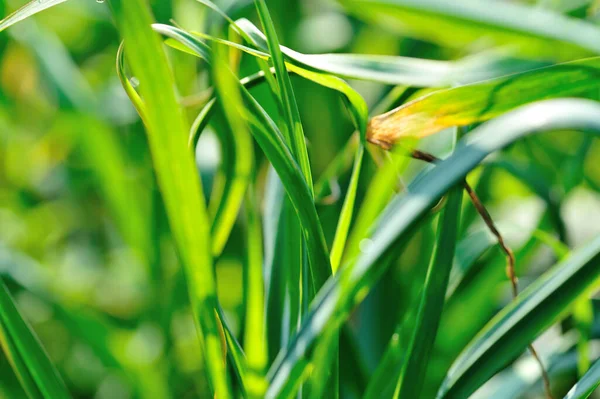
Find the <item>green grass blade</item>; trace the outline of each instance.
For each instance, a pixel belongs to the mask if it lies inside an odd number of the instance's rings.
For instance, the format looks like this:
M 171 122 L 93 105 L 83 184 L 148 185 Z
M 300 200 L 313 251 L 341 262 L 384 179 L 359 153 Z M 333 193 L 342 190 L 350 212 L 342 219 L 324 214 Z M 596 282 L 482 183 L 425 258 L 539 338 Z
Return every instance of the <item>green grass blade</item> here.
M 266 331 L 268 346 L 269 363 L 273 360 L 282 347 L 287 345 L 288 335 L 286 326 L 290 324 L 286 319 L 289 312 L 285 312 L 287 284 L 285 276 L 292 271 L 281 260 L 283 256 L 281 249 L 286 238 L 286 214 L 284 210 L 285 190 L 275 170 L 271 166 L 267 173 L 264 195 L 263 223 L 264 257 L 263 271 L 265 282 L 265 311 Z
M 362 144 L 359 144 L 356 153 L 354 165 L 349 185 L 339 218 L 330 255 L 331 265 L 333 273 L 335 274 L 340 265 L 347 240 L 350 227 L 354 211 L 354 207 L 364 152 L 364 148 Z
M 329 256 L 321 226 L 312 198 L 312 194 L 303 174 L 285 142 L 281 131 L 263 108 L 240 82 L 240 87 L 242 91 L 242 96 L 248 109 L 243 116 L 249 121 L 253 128 L 252 133 L 255 138 L 279 175 L 287 193 L 300 220 L 303 228 L 303 234 L 307 240 L 309 259 L 312 269 L 312 276 L 316 286 L 320 287 L 331 273 L 331 269 L 329 261 Z M 195 51 L 198 56 L 202 57 L 201 53 L 197 51 L 198 44 L 189 45 L 190 50 Z M 179 35 L 171 33 L 174 39 L 179 40 Z M 228 93 L 223 92 L 222 96 L 227 99 Z M 187 41 L 179 41 L 183 44 L 187 45 Z M 178 32 L 171 28 L 169 32 Z M 360 114 L 364 114 L 365 106 Z
M 18 382 L 23 390 L 29 399 L 39 398 L 43 398 L 42 394 L 38 388 L 20 354 L 15 344 L 1 321 L 0 322 L 0 346 L 6 359 Z
M 0 21 L 0 32 L 19 22 L 24 20 L 28 18 L 33 15 L 59 4 L 68 1 L 66 0 L 33 0 L 28 3 Z
M 126 55 L 133 72 L 140 82 L 140 92 L 146 107 L 148 137 L 160 187 L 165 203 L 170 224 L 186 273 L 192 307 L 203 344 L 203 350 L 212 387 L 220 398 L 227 398 L 231 396 L 224 362 L 221 356 L 220 324 L 217 315 L 218 307 L 212 263 L 208 218 L 198 176 L 192 156 L 187 147 L 187 129 L 173 90 L 174 82 L 158 36 L 151 28 L 152 20 L 147 3 L 142 0 L 110 0 L 110 5 L 118 27 L 128 49 Z
M 303 54 L 280 45 L 281 52 L 289 63 L 301 68 L 334 75 L 339 77 L 371 81 L 396 85 L 406 85 L 422 87 L 436 87 L 470 83 L 528 70 L 547 65 L 544 62 L 511 58 L 510 53 L 497 51 L 484 53 L 459 60 L 448 62 L 396 56 L 379 56 L 360 54 Z M 244 18 L 234 21 L 209 0 L 196 0 L 214 10 L 227 19 L 233 28 L 248 42 L 257 47 L 260 51 L 237 45 L 243 51 L 257 55 L 263 52 L 269 53 L 269 45 L 266 37 L 253 23 Z M 276 89 L 276 85 L 271 83 L 271 87 Z M 201 34 L 205 38 L 210 39 Z
M 11 353 L 15 365 L 21 363 L 21 367 L 16 367 L 15 371 L 22 381 L 30 381 L 23 385 L 28 393 L 32 393 L 31 382 L 23 372 L 23 364 L 42 396 L 47 399 L 54 398 L 71 398 L 65 385 L 30 326 L 26 323 L 16 306 L 4 282 L 0 278 L 0 323 L 6 334 L 6 343 L 8 348 L 16 349 L 17 353 Z
M 188 142 L 188 147 L 191 149 L 195 149 L 201 134 L 208 125 L 210 121 L 216 101 L 216 98 L 212 98 L 204 105 L 192 124 L 190 131 Z
M 469 57 L 456 61 L 442 61 L 396 56 L 385 56 L 361 54 L 304 54 L 283 46 L 279 46 L 287 61 L 301 68 L 331 74 L 343 78 L 371 81 L 393 85 L 404 85 L 422 87 L 440 87 L 458 84 L 465 84 L 484 80 L 541 67 L 544 63 L 537 61 L 529 61 L 514 59 L 501 52 L 491 52 Z M 254 24 L 246 19 L 236 21 L 236 26 L 252 39 L 253 44 L 261 51 L 268 51 L 268 44 L 265 36 Z
M 543 56 L 570 58 L 583 54 L 600 53 L 600 29 L 591 24 L 537 7 L 505 2 L 482 2 L 475 0 L 460 0 L 449 2 L 442 0 L 339 0 L 343 5 L 358 17 L 379 23 L 403 33 L 451 47 L 461 48 L 479 38 L 486 37 L 492 45 L 512 45 L 520 52 L 538 57 Z
M 233 116 L 228 114 L 227 108 L 232 108 L 231 103 L 226 107 L 220 107 L 223 113 L 227 115 L 227 119 L 230 126 L 226 126 L 219 130 L 218 136 L 221 143 L 221 152 L 222 156 L 221 173 L 217 176 L 214 186 L 208 209 L 212 219 L 211 231 L 213 256 L 217 257 L 220 255 L 229 237 L 244 199 L 245 193 L 249 184 L 254 166 L 254 149 L 250 133 L 241 120 L 234 125 Z M 218 107 L 221 102 L 217 102 Z M 220 190 L 216 189 L 220 185 Z
M 406 321 L 402 320 L 397 326 L 387 346 L 382 359 L 375 370 L 369 382 L 365 392 L 365 398 L 377 398 L 389 391 L 388 395 L 392 396 L 397 380 L 402 368 L 407 344 L 411 339 L 407 332 Z M 483 253 L 498 244 L 495 237 L 487 229 L 474 232 L 457 243 L 445 298 L 451 297 L 465 275 Z
M 237 28 L 235 21 L 231 18 L 215 4 L 209 0 L 195 0 L 206 6 L 214 11 L 227 21 L 238 34 L 245 40 L 251 44 L 252 40 L 243 30 Z M 271 90 L 272 94 L 278 97 L 279 93 L 277 82 L 274 76 L 270 73 L 271 69 L 267 61 L 263 60 L 257 60 L 258 64 L 261 70 L 265 74 L 265 78 Z
M 501 311 L 473 341 L 456 361 L 448 373 L 447 377 L 438 393 L 438 397 L 458 397 L 468 396 L 516 356 L 524 350 L 537 335 L 567 313 L 575 301 L 584 294 L 598 279 L 597 265 L 600 260 L 600 239 L 596 239 L 580 250 L 573 252 L 571 256 L 558 264 L 524 291 L 517 300 Z
M 343 268 L 321 289 L 314 301 L 309 314 L 286 351 L 280 354 L 269 371 L 270 386 L 266 397 L 277 397 L 282 394 L 290 394 L 298 379 L 303 376 L 311 362 L 311 350 L 322 335 L 326 336 L 328 331 L 337 330 L 355 305 L 363 299 L 386 269 L 382 267 L 375 267 L 383 256 L 400 241 L 404 239 L 420 218 L 451 187 L 459 182 L 490 153 L 500 149 L 522 137 L 532 133 L 552 129 L 585 129 L 600 134 L 600 104 L 586 100 L 567 99 L 563 100 L 551 100 L 526 106 L 494 120 L 473 131 L 463 139 L 455 153 L 409 186 L 406 194 L 397 197 L 385 210 L 382 218 L 372 231 L 370 239 L 354 263 Z
M 316 289 L 322 286 L 331 274 L 329 255 L 321 225 L 312 199 L 312 195 L 301 171 L 284 142 L 282 135 L 275 124 L 261 106 L 244 88 L 242 92 L 245 97 L 245 101 L 251 113 L 246 116 L 253 128 L 253 135 L 278 174 L 302 225 L 302 232 L 308 247 L 308 254 L 311 267 L 312 278 Z
M 264 299 L 264 283 L 262 267 L 263 261 L 262 244 L 261 240 L 262 234 L 258 209 L 254 192 L 251 187 L 248 192 L 246 209 L 247 221 L 247 268 L 246 321 L 244 342 L 246 347 L 246 352 L 248 368 L 248 375 L 246 381 L 246 389 L 250 398 L 262 398 L 266 389 L 265 375 L 267 366 L 267 347 L 265 330 Z
M 596 362 L 588 371 L 567 394 L 563 399 L 585 399 L 589 397 L 600 385 L 600 361 L 596 361 Z
M 384 114 L 375 117 L 371 120 L 367 137 L 374 142 L 388 146 L 406 137 L 422 137 L 433 134 L 452 126 L 463 126 L 491 119 L 519 106 L 535 101 L 570 96 L 597 99 L 600 82 L 600 58 L 589 59 L 556 65 L 489 81 L 436 92 L 421 97 Z
M 276 77 L 279 90 L 280 98 L 289 136 L 287 139 L 289 145 L 295 158 L 299 164 L 312 195 L 313 187 L 312 174 L 306 144 L 303 127 L 294 93 L 281 51 L 276 31 L 265 1 L 263 0 L 255 0 L 255 5 L 257 9 L 258 15 L 265 30 L 269 46 L 269 50 L 276 73 Z
M 426 276 L 425 284 L 419 302 L 419 309 L 414 327 L 406 353 L 405 361 L 399 377 L 395 398 L 422 397 L 421 391 L 438 328 L 443 308 L 455 251 L 460 218 L 463 185 L 459 185 L 450 191 L 444 211 L 439 224 L 440 231 L 434 254 Z
M 141 98 L 133 86 L 125 71 L 124 43 L 122 41 L 117 52 L 116 61 L 116 67 L 117 75 L 120 81 L 122 86 L 135 109 L 145 125 L 148 125 L 148 120 L 144 113 L 146 113 L 144 104 Z

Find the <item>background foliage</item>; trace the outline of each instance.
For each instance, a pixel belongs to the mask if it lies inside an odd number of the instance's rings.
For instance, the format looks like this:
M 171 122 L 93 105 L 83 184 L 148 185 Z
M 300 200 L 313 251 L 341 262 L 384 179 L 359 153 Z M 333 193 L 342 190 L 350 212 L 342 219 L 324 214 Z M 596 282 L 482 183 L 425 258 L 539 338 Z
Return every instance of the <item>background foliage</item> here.
M 562 397 L 583 377 L 569 397 L 587 397 L 599 383 L 600 306 L 594 296 L 600 273 L 600 146 L 591 133 L 600 132 L 598 97 L 600 40 L 597 2 L 590 0 L 507 1 L 503 0 L 343 0 L 276 0 L 215 3 L 237 22 L 237 30 L 202 0 L 139 0 L 73 0 L 49 9 L 0 32 L 0 278 L 0 398 L 41 397 L 145 398 L 250 396 L 357 397 L 418 397 L 543 398 L 539 368 L 525 349 L 533 340 L 547 368 L 555 397 Z M 520 287 L 527 290 L 512 304 L 504 256 L 459 185 L 466 174 L 516 255 Z M 436 167 L 408 158 L 405 147 L 388 153 L 363 140 L 384 144 L 406 136 L 425 137 L 414 146 L 448 160 Z M 0 0 L 0 17 L 25 4 L 20 0 Z M 260 71 L 266 75 L 242 88 L 237 79 Z M 367 119 L 404 104 L 400 111 L 373 119 L 367 130 Z M 168 44 L 161 47 L 149 24 L 156 19 L 155 29 Z M 313 56 L 322 53 L 342 53 L 356 56 Z M 36 7 L 63 2 L 37 1 Z

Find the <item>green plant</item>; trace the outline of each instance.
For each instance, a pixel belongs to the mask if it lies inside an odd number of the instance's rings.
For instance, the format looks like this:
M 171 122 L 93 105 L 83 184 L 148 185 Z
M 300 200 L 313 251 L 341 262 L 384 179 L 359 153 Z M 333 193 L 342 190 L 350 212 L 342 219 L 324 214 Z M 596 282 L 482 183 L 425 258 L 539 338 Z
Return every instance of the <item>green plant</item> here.
M 73 59 L 55 39 L 26 18 L 65 1 L 34 0 L 0 22 L 0 33 L 20 21 L 11 36 L 34 52 L 55 90 L 66 100 L 55 134 L 80 150 L 123 243 L 132 255 L 126 258 L 147 297 L 131 314 L 116 316 L 100 310 L 91 299 L 73 301 L 33 260 L 23 265 L 44 282 L 35 284 L 19 275 L 15 267 L 3 269 L 0 290 L 0 342 L 7 363 L 0 386 L 0 396 L 67 397 L 81 388 L 76 378 L 62 379 L 67 367 L 48 356 L 9 292 L 32 293 L 52 310 L 53 317 L 77 341 L 90 348 L 105 369 L 118 371 L 135 397 L 338 397 L 461 398 L 473 395 L 589 397 L 600 383 L 597 356 L 591 349 L 598 320 L 591 297 L 599 282 L 600 242 L 598 236 L 572 249 L 562 210 L 568 194 L 583 186 L 597 190 L 596 171 L 585 165 L 595 154 L 590 134 L 600 133 L 599 74 L 599 51 L 600 30 L 580 13 L 593 8 L 585 2 L 564 12 L 503 1 L 443 0 L 340 0 L 374 47 L 373 24 L 390 27 L 416 39 L 414 47 L 453 61 L 351 53 L 307 54 L 283 46 L 270 1 L 237 2 L 226 12 L 209 0 L 172 2 L 196 6 L 209 16 L 207 26 L 155 23 L 152 11 L 172 13 L 144 0 L 107 0 L 121 42 L 116 55 L 117 77 L 143 124 L 147 142 L 115 135 L 105 111 Z M 510 188 L 538 197 L 543 209 L 522 238 L 485 209 L 497 194 L 490 187 Z M 322 97 L 341 99 L 345 108 L 307 109 L 304 113 L 319 112 L 316 129 L 325 129 L 327 117 L 339 141 L 320 165 L 312 156 L 327 137 L 309 133 L 302 107 Z M 219 138 L 220 164 L 212 171 L 196 165 L 210 130 Z M 560 324 L 559 349 L 540 343 L 544 354 L 540 359 L 531 344 L 541 333 Z M 528 347 L 537 361 L 533 383 L 520 378 L 517 367 Z M 179 357 L 201 364 L 196 373 L 186 372 L 170 349 L 189 344 L 195 349 Z M 382 94 L 374 102 L 348 81 L 366 81 Z M 486 49 L 464 57 L 465 47 L 484 35 Z M 182 332 L 182 319 L 194 322 L 193 341 Z M 227 291 L 243 291 L 236 307 L 221 304 L 235 294 Z M 200 96 L 193 87 L 200 72 L 206 79 Z M 228 273 L 242 273 L 242 284 L 228 282 Z M 301 85 L 309 85 L 309 101 L 297 94 Z M 141 178 L 126 178 L 135 162 Z M 0 92 L 0 104 L 10 109 L 9 97 Z M 518 293 L 517 276 L 524 276 L 524 290 Z M 134 161 L 137 151 L 151 156 Z M 255 12 L 262 30 L 250 21 Z M 504 291 L 512 292 L 512 301 L 501 296 Z M 14 188 L 24 196 L 32 189 Z M 495 392 L 493 382 L 505 381 Z M 14 134 L 6 121 L 6 136 Z

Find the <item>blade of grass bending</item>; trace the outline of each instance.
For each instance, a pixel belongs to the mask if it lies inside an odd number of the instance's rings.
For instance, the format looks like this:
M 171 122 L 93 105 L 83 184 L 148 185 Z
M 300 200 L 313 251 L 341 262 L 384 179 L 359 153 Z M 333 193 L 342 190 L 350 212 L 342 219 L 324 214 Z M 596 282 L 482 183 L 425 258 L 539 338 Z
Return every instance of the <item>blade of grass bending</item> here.
M 283 335 L 287 335 L 297 323 L 297 319 L 301 311 L 300 299 L 306 294 L 300 290 L 300 280 L 299 275 L 304 268 L 308 269 L 308 262 L 304 267 L 303 249 L 304 241 L 299 220 L 293 209 L 289 204 L 289 199 L 286 199 L 284 206 L 289 216 L 288 221 L 284 226 L 284 249 L 283 254 L 288 257 L 284 264 L 286 265 L 285 294 L 284 299 L 288 305 L 289 315 L 284 314 L 282 320 Z M 227 109 L 244 109 L 239 91 L 243 90 L 245 95 L 249 94 L 232 73 L 227 73 L 222 79 L 227 79 L 229 86 L 225 88 L 220 88 L 220 94 L 227 93 L 227 101 L 220 101 L 224 104 L 227 104 Z M 220 73 L 228 70 L 225 67 L 224 57 L 218 66 L 216 62 L 220 61 L 216 59 L 213 66 L 215 73 Z M 256 387 L 255 395 L 259 397 L 263 396 L 266 389 L 266 382 L 263 375 L 261 378 L 264 385 Z M 215 42 L 213 45 L 213 52 L 215 55 L 222 51 L 225 55 L 226 48 L 220 46 Z M 229 117 L 230 121 L 233 117 L 239 117 L 240 113 L 232 113 Z M 239 102 L 239 106 L 230 106 Z M 232 97 L 232 93 L 238 95 Z M 288 145 L 291 145 L 291 141 L 288 141 Z M 282 102 L 280 108 L 284 107 Z M 267 370 L 260 370 L 264 373 Z M 243 117 L 239 119 L 241 123 Z M 267 367 L 265 362 L 263 367 Z
M 146 112 L 144 104 L 141 98 L 127 77 L 125 70 L 124 43 L 125 42 L 121 42 L 118 49 L 116 59 L 116 67 L 117 75 L 127 95 L 137 112 L 145 126 L 149 125 L 148 124 L 148 120 L 145 114 Z
M 326 331 L 338 329 L 353 307 L 363 299 L 383 273 L 384 268 L 375 267 L 380 259 L 394 244 L 403 239 L 420 218 L 450 187 L 459 182 L 491 152 L 498 150 L 526 135 L 549 129 L 585 129 L 600 134 L 600 105 L 591 101 L 571 99 L 546 101 L 526 106 L 494 120 L 474 130 L 462 140 L 454 154 L 410 185 L 408 192 L 393 200 L 384 212 L 388 216 L 375 225 L 370 239 L 356 260 L 345 267 L 325 284 L 314 300 L 309 314 L 286 351 L 280 354 L 269 371 L 270 386 L 266 397 L 276 397 L 284 393 L 289 394 L 300 377 L 305 373 L 311 362 L 311 348 Z
M 299 164 L 309 188 L 311 195 L 314 195 L 313 188 L 312 174 L 306 144 L 304 133 L 297 104 L 291 83 L 280 48 L 279 42 L 275 28 L 266 4 L 264 0 L 255 0 L 255 5 L 262 24 L 265 29 L 272 61 L 276 72 L 276 78 L 278 85 L 280 97 L 289 136 L 287 138 L 288 143 L 296 160 Z
M 230 111 L 236 108 L 232 102 L 223 107 L 224 102 L 217 100 L 218 111 L 214 122 L 220 122 L 224 125 L 218 131 L 218 135 L 221 146 L 221 152 L 222 160 L 219 172 L 215 179 L 213 190 L 209 203 L 208 210 L 212 220 L 211 231 L 213 256 L 218 257 L 221 253 L 229 237 L 244 199 L 245 193 L 249 183 L 254 166 L 254 149 L 250 133 L 242 118 Z M 235 90 L 239 83 L 235 82 L 228 90 Z M 221 89 L 217 88 L 217 96 L 219 97 Z
M 188 142 L 188 147 L 193 151 L 196 147 L 201 134 L 208 125 L 213 112 L 214 107 L 216 102 L 216 96 L 207 102 L 202 108 L 198 115 L 194 120 L 190 129 L 189 137 Z
M 596 361 L 596 362 L 581 379 L 577 382 L 565 396 L 564 399 L 585 399 L 589 397 L 600 385 L 600 361 Z
M 419 308 L 415 324 L 405 356 L 405 361 L 400 373 L 397 383 L 395 398 L 417 398 L 422 396 L 421 391 L 438 328 L 444 304 L 452 264 L 455 254 L 457 237 L 460 220 L 462 193 L 462 186 L 456 186 L 450 192 L 443 212 L 438 224 L 440 230 L 434 254 L 428 269 L 424 287 L 419 302 Z
M 0 32 L 21 21 L 31 16 L 54 6 L 62 3 L 68 0 L 33 0 L 28 3 L 0 21 Z
M 303 54 L 290 49 L 284 46 L 280 46 L 281 51 L 287 60 L 298 67 L 326 73 L 345 78 L 368 80 L 389 84 L 425 87 L 436 87 L 470 83 L 528 70 L 547 65 L 545 62 L 515 59 L 511 57 L 509 52 L 490 51 L 456 61 L 439 61 L 405 57 L 379 56 L 356 54 Z M 213 3 L 208 0 L 196 0 L 217 12 L 227 20 L 240 36 L 265 52 L 269 52 L 269 47 L 265 35 L 253 24 L 244 18 L 234 21 Z M 276 84 L 270 83 L 271 88 L 277 88 Z
M 203 347 L 210 384 L 220 399 L 231 397 L 226 367 L 221 357 L 222 349 L 219 331 L 221 327 L 217 316 L 218 304 L 212 266 L 211 245 L 206 211 L 199 180 L 191 154 L 186 145 L 187 129 L 173 90 L 174 82 L 159 37 L 151 28 L 152 19 L 147 2 L 140 0 L 110 0 L 109 4 L 126 46 L 130 43 L 126 56 L 133 72 L 140 82 L 140 90 L 146 109 L 148 135 L 160 189 L 164 199 L 170 224 L 186 274 L 192 308 Z
M 517 300 L 501 311 L 478 335 L 456 360 L 438 393 L 438 398 L 468 396 L 522 351 L 541 332 L 568 312 L 577 299 L 585 295 L 598 279 L 597 265 L 600 260 L 600 238 L 597 238 L 588 245 L 574 252 L 568 258 L 556 265 L 522 293 Z
M 228 212 L 227 219 L 220 221 L 217 214 L 213 220 L 212 233 L 216 234 L 215 227 L 220 228 L 222 236 L 221 238 L 223 247 L 232 228 L 247 191 L 254 167 L 253 162 L 253 146 L 250 140 L 249 130 L 244 120 L 235 110 L 243 106 L 238 79 L 231 73 L 227 73 L 227 64 L 228 54 L 221 49 L 212 48 L 211 76 L 213 81 L 217 98 L 221 99 L 220 104 L 227 105 L 221 107 L 221 111 L 224 116 L 228 126 L 221 131 L 221 135 L 231 135 L 222 141 L 224 150 L 233 152 L 233 163 L 224 158 L 225 170 L 232 169 L 226 179 L 224 189 L 229 191 L 224 191 L 221 203 L 217 204 L 218 212 Z M 238 365 L 237 369 L 241 372 L 242 389 L 246 388 L 247 375 L 246 370 Z M 229 140 L 234 141 L 233 145 L 227 145 Z M 226 93 L 228 101 L 223 101 Z M 242 154 L 237 151 L 245 151 L 247 154 Z M 225 331 L 231 336 L 229 328 Z M 220 318 L 225 319 L 221 311 Z M 230 336 L 228 340 L 234 338 Z
M 250 112 L 243 110 L 243 114 L 253 127 L 251 132 L 272 164 L 279 175 L 287 193 L 302 224 L 303 235 L 306 237 L 309 248 L 309 259 L 311 264 L 316 270 L 311 272 L 316 287 L 320 287 L 331 273 L 329 256 L 321 226 L 308 185 L 298 165 L 284 141 L 281 131 L 263 108 L 252 96 L 244 86 L 240 84 L 243 99 Z M 173 39 L 178 39 L 178 35 L 173 35 Z M 196 51 L 194 46 L 188 47 L 192 50 Z M 227 72 L 227 67 L 223 65 L 223 70 Z M 222 93 L 223 97 L 227 97 L 227 93 Z M 199 52 L 197 56 L 203 56 Z
M 270 117 L 252 96 L 242 87 L 242 93 L 245 98 L 245 102 L 250 111 L 246 116 L 251 125 L 254 136 L 257 141 L 277 172 L 301 222 L 302 233 L 306 240 L 308 247 L 308 254 L 311 267 L 311 274 L 316 289 L 320 288 L 331 274 L 331 269 L 328 252 L 320 222 L 312 199 L 312 195 L 298 165 L 294 160 L 289 150 L 283 141 L 283 137 Z
M 216 40 L 218 43 L 230 46 L 241 50 L 260 59 L 267 59 L 264 57 L 271 57 L 275 66 L 272 71 L 277 75 L 282 73 L 281 72 L 274 57 L 279 57 L 284 69 L 285 75 L 284 80 L 289 84 L 291 89 L 291 83 L 287 74 L 286 67 L 292 72 L 321 85 L 338 91 L 346 97 L 350 104 L 349 108 L 354 120 L 355 124 L 362 134 L 363 139 L 366 129 L 366 121 L 368 118 L 368 108 L 363 98 L 351 87 L 344 81 L 329 74 L 316 73 L 303 67 L 285 63 L 284 54 L 286 48 L 278 44 L 277 39 L 275 34 L 275 43 L 270 42 L 274 39 L 270 37 L 265 37 L 254 25 L 245 19 L 241 19 L 236 22 L 230 18 L 214 4 L 207 0 L 197 0 L 217 12 L 226 19 L 230 24 L 245 40 L 255 46 L 259 47 L 267 53 L 249 48 L 245 46 L 212 37 L 208 35 L 197 33 L 207 40 Z M 275 33 L 268 11 L 265 5 L 266 16 L 271 25 L 270 35 Z M 297 108 L 294 98 L 291 98 L 292 110 Z M 275 55 L 271 47 L 277 45 Z M 239 24 L 245 25 L 245 28 Z
M 527 55 L 556 57 L 562 55 L 564 59 L 592 53 L 600 53 L 600 30 L 592 24 L 537 7 L 523 5 L 515 3 L 499 2 L 486 3 L 475 0 L 457 0 L 450 2 L 443 0 L 339 0 L 343 5 L 359 18 L 382 24 L 394 30 L 450 47 L 457 47 L 461 48 L 484 36 L 494 45 L 512 45 L 519 51 Z M 454 32 L 451 36 L 441 32 Z
M 17 355 L 13 359 L 16 363 L 21 363 L 21 367 L 16 368 L 15 372 L 19 373 L 23 372 L 22 366 L 24 365 L 42 396 L 47 399 L 54 398 L 67 398 L 71 397 L 63 381 L 31 328 L 22 317 L 2 279 L 0 279 L 0 323 L 6 334 L 6 340 L 7 346 L 17 350 Z M 28 382 L 24 387 L 29 392 L 33 389 Z M 23 382 L 28 377 L 22 374 Z
M 337 91 L 344 96 L 355 125 L 362 134 L 363 140 L 366 132 L 368 116 L 368 108 L 366 103 L 362 97 L 351 86 L 341 79 L 334 76 L 316 72 L 299 67 L 292 64 L 286 64 L 289 71 L 323 86 Z M 195 55 L 210 62 L 210 54 L 205 54 L 201 47 L 205 45 L 201 40 L 195 37 L 196 33 L 192 34 L 171 26 L 159 24 L 154 24 L 153 27 L 156 31 L 181 43 Z M 269 59 L 270 55 L 265 53 L 254 50 L 242 45 L 225 40 L 216 38 L 210 35 L 202 34 L 202 37 L 217 43 L 241 50 L 255 57 L 258 61 Z M 267 75 L 262 71 L 244 78 L 240 79 L 240 83 L 249 88 L 264 81 Z M 276 74 L 275 68 L 270 68 L 270 74 Z M 192 132 L 196 135 L 200 134 Z
M 436 343 L 436 351 L 439 355 L 437 362 L 439 368 L 430 369 L 427 376 L 427 385 L 425 389 L 428 397 L 435 397 L 437 391 L 451 365 L 461 352 L 494 315 L 499 311 L 496 302 L 499 287 L 507 282 L 507 277 L 505 272 L 506 258 L 494 250 L 484 261 L 475 263 L 470 271 L 468 278 L 452 295 L 447 302 L 442 319 L 440 329 L 440 338 Z M 514 248 L 518 275 L 522 275 L 531 270 L 536 255 L 542 248 L 543 244 L 536 237 L 531 237 Z M 541 216 L 536 224 L 537 228 L 545 230 L 551 228 L 547 214 Z M 476 307 L 479 313 L 471 315 L 467 312 Z M 465 314 L 469 314 L 469 318 L 464 318 Z
M 548 64 L 538 61 L 527 61 L 510 58 L 508 52 L 491 51 L 455 61 L 442 61 L 396 56 L 385 56 L 361 54 L 306 54 L 300 53 L 284 46 L 280 46 L 281 51 L 288 61 L 299 67 L 329 74 L 344 78 L 364 80 L 394 85 L 403 85 L 421 87 L 439 87 L 470 83 L 541 67 Z M 265 36 L 253 23 L 243 18 L 235 22 L 237 27 L 250 37 L 253 44 L 263 51 L 268 51 L 268 44 Z
M 384 114 L 375 117 L 370 121 L 367 137 L 373 143 L 388 147 L 407 137 L 424 137 L 453 126 L 463 126 L 488 120 L 522 105 L 541 100 L 571 96 L 597 99 L 600 85 L 600 57 L 550 66 L 532 71 L 456 88 L 437 91 L 416 99 Z
M 250 43 L 252 42 L 251 38 L 243 31 L 237 28 L 236 23 L 222 10 L 215 4 L 209 0 L 195 0 L 211 9 L 218 14 L 229 23 L 234 30 L 245 40 Z M 271 93 L 277 97 L 279 96 L 279 92 L 277 82 L 274 76 L 270 72 L 271 68 L 269 66 L 268 62 L 261 60 L 257 60 L 259 67 L 264 74 L 267 82 L 271 90 Z M 249 4 L 251 0 L 248 0 Z
M 213 237 L 213 252 L 215 256 L 220 253 L 230 233 L 244 198 L 254 168 L 253 159 L 253 148 L 250 138 L 248 127 L 243 119 L 232 110 L 242 106 L 238 80 L 232 74 L 224 73 L 222 68 L 228 60 L 228 54 L 213 48 L 206 48 L 213 53 L 207 52 L 205 56 L 211 68 L 211 76 L 215 84 L 215 90 L 217 98 L 222 98 L 223 93 L 227 93 L 228 101 L 221 104 L 228 104 L 221 107 L 219 115 L 224 115 L 228 127 L 221 129 L 223 153 L 233 152 L 233 161 L 224 158 L 225 178 L 222 196 L 216 196 L 220 200 L 216 203 L 217 213 L 210 212 L 215 208 L 214 195 L 209 204 L 209 212 L 214 215 L 211 227 L 211 237 Z M 225 317 L 220 305 L 217 310 L 219 318 L 224 327 L 224 332 L 229 350 L 227 356 L 233 361 L 235 374 L 240 382 L 240 388 L 244 393 L 246 386 L 246 357 L 225 321 Z M 215 234 L 220 234 L 218 246 L 215 246 Z M 226 215 L 220 219 L 219 215 Z M 212 54 L 212 62 L 209 58 Z M 239 150 L 245 152 L 240 154 Z

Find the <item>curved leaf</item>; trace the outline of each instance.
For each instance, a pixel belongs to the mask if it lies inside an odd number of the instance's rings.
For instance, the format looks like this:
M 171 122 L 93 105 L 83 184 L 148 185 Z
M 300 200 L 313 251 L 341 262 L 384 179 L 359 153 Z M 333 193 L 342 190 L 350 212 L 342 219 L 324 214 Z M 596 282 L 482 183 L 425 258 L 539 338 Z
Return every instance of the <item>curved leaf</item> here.
M 600 57 L 560 64 L 485 82 L 434 92 L 419 98 L 386 113 L 372 118 L 370 122 L 367 137 L 371 142 L 389 147 L 407 137 L 424 137 L 453 126 L 463 126 L 488 120 L 517 107 L 532 102 L 547 99 L 574 96 L 586 98 L 597 99 L 600 85 Z
M 385 270 L 377 267 L 379 259 L 406 237 L 412 228 L 425 213 L 449 188 L 463 179 L 465 175 L 489 154 L 526 135 L 539 131 L 553 129 L 589 129 L 600 133 L 600 104 L 586 100 L 566 99 L 546 101 L 526 106 L 494 120 L 473 131 L 462 140 L 454 154 L 409 186 L 408 192 L 395 198 L 384 211 L 386 217 L 378 222 L 372 231 L 371 238 L 364 246 L 355 263 L 345 267 L 327 282 L 314 300 L 309 314 L 286 351 L 279 355 L 269 373 L 271 384 L 266 397 L 275 397 L 292 393 L 294 385 L 310 364 L 312 350 L 317 339 L 327 331 L 338 329 L 353 307 L 362 300 Z
M 377 22 L 397 31 L 452 47 L 462 47 L 484 36 L 493 45 L 511 44 L 523 53 L 537 56 L 544 55 L 552 57 L 562 56 L 563 59 L 591 52 L 596 54 L 600 53 L 600 29 L 591 24 L 537 7 L 508 2 L 468 0 L 457 0 L 450 2 L 443 0 L 339 0 L 343 5 L 358 17 Z
M 544 66 L 544 62 L 518 60 L 499 52 L 491 52 L 469 57 L 456 61 L 442 61 L 396 56 L 389 56 L 358 54 L 304 54 L 281 45 L 281 51 L 289 62 L 299 67 L 311 69 L 345 78 L 371 81 L 393 85 L 403 85 L 421 87 L 440 87 L 458 84 L 466 84 L 533 69 Z M 255 45 L 262 51 L 268 51 L 268 46 L 264 34 L 250 21 L 246 19 L 236 20 L 236 26 L 252 39 Z
M 571 305 L 595 283 L 599 274 L 597 266 L 600 261 L 600 236 L 588 245 L 573 253 L 566 259 L 555 266 L 530 286 L 512 303 L 500 312 L 478 335 L 453 364 L 438 394 L 438 398 L 449 397 L 467 397 L 500 369 L 522 352 L 537 335 L 570 310 Z
M 304 176 L 312 195 L 314 194 L 312 175 L 304 133 L 297 104 L 292 86 L 280 47 L 276 31 L 267 6 L 265 0 L 255 0 L 255 5 L 260 19 L 266 33 L 271 60 L 275 68 L 277 84 L 279 91 L 278 93 L 287 127 L 284 132 L 286 135 L 286 140 L 292 151 L 292 153 L 302 169 Z
M 322 229 L 312 198 L 312 194 L 297 163 L 294 159 L 288 147 L 285 143 L 281 132 L 269 115 L 240 82 L 241 93 L 245 103 L 249 110 L 244 110 L 243 115 L 253 127 L 251 130 L 254 137 L 279 175 L 287 193 L 302 223 L 302 229 L 308 245 L 312 249 L 308 252 L 312 266 L 318 269 L 312 272 L 316 287 L 320 287 L 331 273 L 329 256 Z M 196 44 L 188 47 L 195 52 L 198 45 Z M 179 40 L 179 35 L 173 34 L 172 38 Z M 180 31 L 174 28 L 169 30 L 171 33 Z
M 186 143 L 188 130 L 173 90 L 174 82 L 159 36 L 151 29 L 152 17 L 147 2 L 142 0 L 110 0 L 111 11 L 127 47 L 126 56 L 133 73 L 140 81 L 140 93 L 146 108 L 148 138 L 159 185 L 165 204 L 170 226 L 186 275 L 192 309 L 205 356 L 206 364 L 212 387 L 218 396 L 225 399 L 231 396 L 225 364 L 222 358 L 221 325 L 217 315 L 219 310 L 213 271 L 208 217 L 194 161 Z

